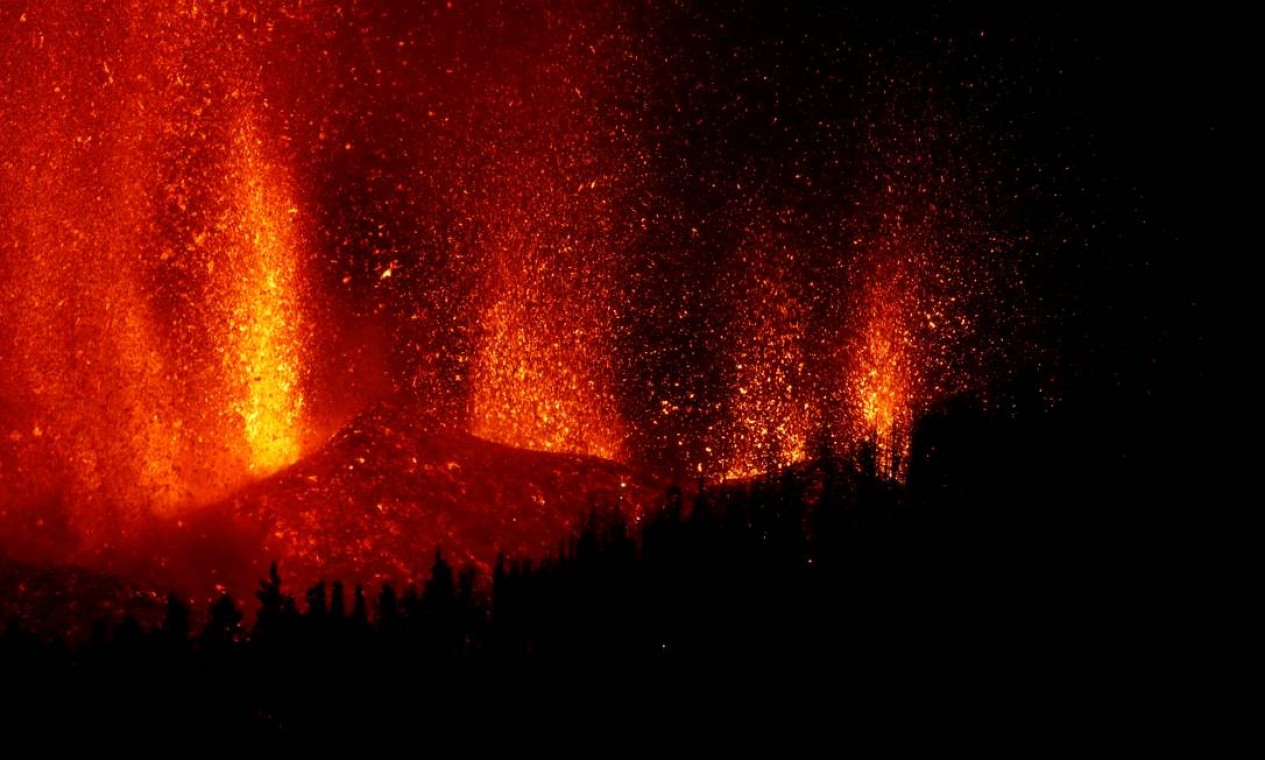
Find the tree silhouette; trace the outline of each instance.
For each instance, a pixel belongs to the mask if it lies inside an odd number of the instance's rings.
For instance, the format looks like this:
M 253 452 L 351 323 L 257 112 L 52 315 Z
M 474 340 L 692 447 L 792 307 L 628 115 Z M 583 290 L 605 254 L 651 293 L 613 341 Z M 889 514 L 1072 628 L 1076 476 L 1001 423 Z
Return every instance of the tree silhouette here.
M 332 619 L 336 624 L 342 622 L 346 616 L 346 603 L 344 587 L 342 581 L 334 581 L 331 586 L 330 605 L 330 609 L 329 613 Z
M 260 581 L 260 587 L 255 594 L 260 604 L 252 634 L 252 641 L 257 645 L 265 648 L 287 638 L 297 616 L 294 598 L 283 593 L 283 585 L 276 561 L 270 563 L 269 578 Z
M 354 588 L 354 598 L 351 619 L 352 623 L 358 626 L 368 625 L 367 603 L 363 588 L 361 584 L 356 584 Z
M 243 615 L 228 593 L 223 593 L 212 606 L 201 638 L 203 649 L 211 653 L 222 654 L 241 642 L 244 634 L 241 624 Z
M 162 640 L 171 648 L 180 649 L 187 647 L 191 631 L 189 607 L 174 592 L 168 594 L 166 605 L 166 612 L 160 630 Z

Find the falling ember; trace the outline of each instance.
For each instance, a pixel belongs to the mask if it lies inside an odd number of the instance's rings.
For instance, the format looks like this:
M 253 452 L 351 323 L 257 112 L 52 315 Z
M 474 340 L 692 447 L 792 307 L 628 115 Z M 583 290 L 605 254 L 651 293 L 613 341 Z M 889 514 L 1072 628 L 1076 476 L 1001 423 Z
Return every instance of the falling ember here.
M 744 250 L 741 267 L 742 293 L 732 300 L 745 309 L 734 332 L 734 382 L 729 402 L 732 449 L 724 477 L 741 478 L 773 471 L 805 460 L 816 401 L 810 385 L 804 342 L 809 325 L 808 307 L 790 276 L 795 266 L 795 254 L 781 245 Z
M 1013 277 L 1013 260 L 1006 256 L 1014 245 L 1001 236 L 986 217 L 988 191 L 969 165 L 949 149 L 955 144 L 951 132 L 941 128 L 895 130 L 898 137 L 869 143 L 878 187 L 872 191 L 869 214 L 858 214 L 848 227 L 853 255 L 846 320 L 852 327 L 844 344 L 842 407 L 850 415 L 852 442 L 870 447 L 875 470 L 882 476 L 902 482 L 907 474 L 915 421 L 934 404 L 963 393 L 983 394 L 996 366 L 1004 362 L 1006 344 L 981 334 L 983 313 L 993 313 L 991 329 L 1002 335 L 1016 315 L 997 313 L 998 298 Z
M 602 384 L 586 374 L 585 355 L 591 349 L 582 330 L 551 332 L 546 325 L 557 316 L 548 314 L 548 308 L 533 309 L 517 299 L 507 298 L 496 302 L 484 317 L 488 332 L 474 366 L 472 410 L 472 433 L 490 440 L 532 450 L 588 454 L 608 459 L 620 459 L 621 448 L 612 398 L 603 395 Z
M 474 294 L 474 353 L 470 369 L 469 428 L 475 435 L 521 448 L 623 459 L 625 431 L 614 389 L 613 365 L 616 351 L 617 291 L 615 280 L 621 249 L 616 202 L 628 140 L 616 137 L 611 118 L 586 93 L 601 92 L 604 61 L 595 45 L 581 46 L 547 38 L 548 54 L 487 86 L 490 100 L 507 111 L 506 120 L 480 118 L 478 138 L 488 140 L 487 157 L 477 166 L 478 188 L 465 201 L 477 231 L 472 252 L 482 269 Z M 549 11 L 538 23 L 557 24 Z

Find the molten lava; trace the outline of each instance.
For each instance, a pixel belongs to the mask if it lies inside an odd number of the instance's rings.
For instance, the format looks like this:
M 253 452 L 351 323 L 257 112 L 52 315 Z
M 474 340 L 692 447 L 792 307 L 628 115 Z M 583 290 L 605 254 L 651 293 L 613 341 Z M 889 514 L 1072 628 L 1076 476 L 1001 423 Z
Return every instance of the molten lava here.
M 5 41 L 6 93 L 0 103 L 5 120 L 22 130 L 3 163 L 6 354 L 12 367 L 4 389 L 4 414 L 20 480 L 15 491 L 61 505 L 78 532 L 79 548 L 90 553 L 115 543 L 148 513 L 171 516 L 221 497 L 251 479 L 292 463 L 302 454 L 304 325 L 302 216 L 280 151 L 257 113 L 265 108 L 257 48 L 251 43 L 221 45 L 227 39 L 258 39 L 266 32 L 257 20 L 236 13 L 170 9 L 165 3 L 139 3 L 116 9 L 53 3 L 27 9 L 14 22 Z
M 919 368 L 913 363 L 918 355 L 914 333 L 907 327 L 905 310 L 909 296 L 905 283 L 897 273 L 886 282 L 876 284 L 868 294 L 862 335 L 858 353 L 852 402 L 859 436 L 873 445 L 878 472 L 894 478 L 902 478 L 908 463 L 909 438 L 915 416 L 913 405 L 924 403 L 917 384 Z M 899 262 L 893 262 L 897 272 L 902 268 Z
M 232 227 L 238 239 L 226 246 L 230 266 L 224 268 L 214 288 L 225 295 L 215 300 L 226 305 L 220 340 L 226 362 L 226 384 L 238 389 L 231 407 L 241 420 L 250 454 L 249 468 L 257 474 L 267 474 L 294 462 L 299 457 L 303 398 L 300 385 L 303 348 L 302 309 L 298 297 L 296 209 L 284 191 L 285 183 L 274 175 L 278 173 L 261 158 L 261 142 L 247 125 L 235 136 L 238 161 L 231 181 L 237 192 L 231 217 L 239 222 Z
M 473 325 L 474 350 L 470 368 L 469 427 L 476 435 L 513 446 L 536 450 L 587 454 L 619 460 L 626 458 L 624 422 L 615 393 L 614 360 L 617 350 L 618 274 L 624 253 L 617 206 L 631 152 L 630 141 L 611 140 L 610 133 L 623 125 L 619 116 L 608 113 L 598 98 L 611 96 L 605 60 L 597 46 L 568 44 L 565 37 L 544 36 L 538 58 L 523 63 L 521 71 L 499 71 L 487 94 L 496 104 L 492 119 L 476 118 L 478 144 L 470 149 L 486 156 L 469 168 L 478 185 L 464 202 L 473 218 L 481 279 L 477 282 Z M 547 28 L 558 23 L 547 11 L 539 21 Z
M 522 559 L 556 552 L 570 527 L 578 526 L 590 511 L 618 509 L 632 521 L 662 498 L 663 486 L 613 462 L 591 457 L 544 453 L 509 447 L 440 427 L 415 410 L 386 404 L 359 415 L 323 447 L 288 470 L 239 491 L 226 507 L 242 524 L 255 526 L 264 538 L 253 572 L 263 572 L 269 557 L 278 559 L 298 578 L 309 582 L 321 577 L 365 580 L 424 579 L 433 550 L 438 547 L 458 566 L 473 565 L 489 572 L 498 552 Z

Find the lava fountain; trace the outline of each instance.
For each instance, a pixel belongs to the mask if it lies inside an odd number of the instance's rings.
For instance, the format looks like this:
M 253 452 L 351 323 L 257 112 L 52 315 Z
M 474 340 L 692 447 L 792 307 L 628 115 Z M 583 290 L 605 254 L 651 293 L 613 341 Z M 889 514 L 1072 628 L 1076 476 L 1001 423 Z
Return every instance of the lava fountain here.
M 249 452 L 249 469 L 256 474 L 267 474 L 296 461 L 299 456 L 303 398 L 300 386 L 303 342 L 302 308 L 298 301 L 297 245 L 299 236 L 294 219 L 300 213 L 284 190 L 285 182 L 261 155 L 262 143 L 248 123 L 236 132 L 234 143 L 237 160 L 229 179 L 236 192 L 231 205 L 236 223 L 224 225 L 236 233 L 237 240 L 225 247 L 229 261 L 213 287 L 222 296 L 209 299 L 212 303 L 222 304 L 219 328 L 225 374 L 224 384 L 233 390 L 232 410 L 239 416 Z
M 998 336 L 1014 334 L 1022 317 L 1019 298 L 1004 296 L 1020 279 L 1015 261 L 1020 242 L 1005 233 L 1000 219 L 993 219 L 992 184 L 985 169 L 971 163 L 962 147 L 966 141 L 947 119 L 921 111 L 888 118 L 900 127 L 866 139 L 863 163 L 870 170 L 871 184 L 860 188 L 865 208 L 845 223 L 850 272 L 846 279 L 846 313 L 838 318 L 849 326 L 840 345 L 841 359 L 835 396 L 847 416 L 844 426 L 851 442 L 870 446 L 878 473 L 902 481 L 908 468 L 912 432 L 917 419 L 936 403 L 969 392 L 987 401 L 989 383 L 1004 373 L 1011 344 Z
M 4 121 L 18 129 L 3 161 L 4 330 L 7 362 L 3 414 L 17 470 L 4 500 L 28 490 L 67 509 L 86 552 L 111 544 L 149 514 L 173 515 L 221 497 L 244 482 L 292 463 L 301 453 L 304 307 L 300 304 L 300 218 L 281 157 L 264 138 L 254 113 L 262 98 L 249 44 L 218 45 L 255 29 L 249 16 L 135 3 L 117 9 L 50 4 L 23 12 L 9 29 L 6 45 L 6 92 L 0 99 Z M 218 66 L 202 65 L 214 54 Z
M 615 392 L 614 357 L 617 351 L 618 276 L 624 245 L 618 205 L 627 188 L 633 143 L 618 114 L 603 105 L 610 87 L 605 74 L 613 43 L 604 23 L 591 30 L 571 17 L 545 12 L 524 22 L 539 26 L 541 50 L 526 60 L 508 54 L 512 70 L 501 70 L 478 99 L 489 103 L 488 112 L 473 119 L 478 127 L 471 154 L 482 158 L 471 165 L 477 188 L 466 200 L 476 231 L 474 244 L 481 274 L 476 286 L 473 331 L 476 337 L 470 380 L 469 425 L 474 434 L 501 443 L 534 450 L 585 454 L 624 460 L 626 432 Z
M 487 439 L 527 449 L 589 454 L 612 460 L 622 457 L 622 426 L 610 376 L 612 306 L 608 299 L 613 287 L 606 266 L 610 242 L 584 235 L 585 224 L 569 225 L 567 220 L 591 216 L 602 202 L 590 203 L 583 193 L 600 197 L 596 177 L 576 188 L 571 177 L 553 177 L 551 169 L 511 173 L 529 178 L 527 191 L 499 193 L 483 239 L 489 264 L 482 289 L 483 309 L 478 320 L 476 351 L 471 370 L 470 423 L 472 432 Z
M 903 478 L 908 464 L 908 449 L 916 409 L 926 402 L 921 381 L 916 329 L 910 326 L 910 307 L 919 308 L 917 282 L 907 273 L 911 263 L 906 252 L 889 250 L 880 255 L 873 274 L 873 284 L 866 290 L 861 309 L 862 328 L 855 351 L 856 370 L 850 375 L 854 378 L 847 391 L 857 438 L 872 445 L 876 470 L 890 478 Z M 929 330 L 937 327 L 933 321 L 928 323 Z
M 742 478 L 769 472 L 803 461 L 807 457 L 815 413 L 821 413 L 812 382 L 805 342 L 811 328 L 807 291 L 796 276 L 796 253 L 786 244 L 764 239 L 760 245 L 749 245 L 739 257 L 739 293 L 731 301 L 740 308 L 734 318 L 732 386 L 729 399 L 731 448 L 725 478 Z

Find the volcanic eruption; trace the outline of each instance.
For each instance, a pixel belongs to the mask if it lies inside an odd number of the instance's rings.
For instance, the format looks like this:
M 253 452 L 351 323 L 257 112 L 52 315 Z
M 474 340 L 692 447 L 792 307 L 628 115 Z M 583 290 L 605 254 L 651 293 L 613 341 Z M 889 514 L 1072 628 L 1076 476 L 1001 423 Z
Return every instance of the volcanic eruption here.
M 275 557 L 304 577 L 413 578 L 435 546 L 485 568 L 499 550 L 527 556 L 546 552 L 591 509 L 619 508 L 634 520 L 670 482 L 750 476 L 803 461 L 825 447 L 844 455 L 872 446 L 883 477 L 903 479 L 916 418 L 941 400 L 965 392 L 987 397 L 996 377 L 1015 365 L 1026 238 L 1010 232 L 997 171 L 1006 155 L 952 108 L 959 94 L 930 68 L 883 60 L 881 51 L 814 48 L 814 41 L 741 38 L 687 8 L 622 3 L 190 2 L 15 3 L 0 10 L 0 120 L 10 128 L 0 159 L 0 545 L 21 561 L 86 564 L 188 585 L 248 583 Z M 748 69 L 750 52 L 793 46 L 816 63 L 809 75 L 784 77 L 775 54 Z

